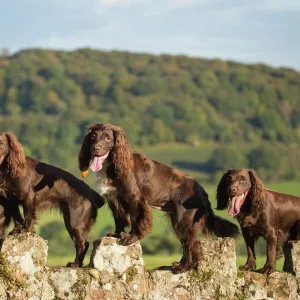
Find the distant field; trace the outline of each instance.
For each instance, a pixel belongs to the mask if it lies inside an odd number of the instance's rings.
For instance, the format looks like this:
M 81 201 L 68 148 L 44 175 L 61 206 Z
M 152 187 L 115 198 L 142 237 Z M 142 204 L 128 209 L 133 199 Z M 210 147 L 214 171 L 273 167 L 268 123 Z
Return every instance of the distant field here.
M 181 168 L 185 173 L 198 179 L 207 191 L 214 209 L 216 206 L 215 195 L 216 189 L 216 185 L 203 184 L 207 176 L 201 170 L 203 164 L 210 156 L 216 145 L 207 143 L 196 149 L 186 145 L 170 144 L 150 148 L 138 149 L 136 150 L 143 152 L 151 158 L 165 163 L 171 165 L 177 164 L 182 165 L 186 164 L 188 168 Z M 46 212 L 42 214 L 36 227 L 37 233 L 45 238 L 49 240 L 49 265 L 65 265 L 67 261 L 74 259 L 75 251 L 71 240 L 67 232 L 64 228 L 63 218 L 56 211 L 50 213 Z M 90 241 L 100 238 L 113 229 L 114 221 L 106 204 L 103 208 L 98 211 L 98 215 L 97 222 L 91 232 Z M 143 243 L 152 243 L 152 237 L 163 236 L 172 232 L 168 218 L 163 215 L 160 211 L 154 211 L 154 224 L 152 232 L 148 237 L 143 240 Z M 161 265 L 170 265 L 172 261 L 180 260 L 180 245 L 175 236 L 173 234 L 172 238 L 178 245 L 178 254 L 152 255 L 154 256 L 144 255 L 147 268 L 152 268 Z M 271 189 L 300 196 L 300 183 L 296 182 L 282 182 L 284 183 L 268 184 L 266 186 Z M 241 236 L 237 238 L 236 245 L 238 257 L 238 265 L 245 262 L 245 247 Z M 59 238 L 62 240 L 57 240 L 56 231 L 48 232 L 49 224 L 54 226 L 63 227 L 63 235 Z M 96 189 L 94 182 L 95 176 L 91 172 L 88 176 L 87 181 L 92 187 Z M 227 211 L 216 211 L 217 214 L 236 223 L 234 219 L 228 216 Z M 258 264 L 263 264 L 265 252 L 262 250 L 258 259 Z M 79 172 L 75 162 L 71 169 L 74 174 L 78 176 Z M 86 265 L 89 261 L 89 256 L 92 246 L 90 244 L 90 248 L 85 260 Z M 260 245 L 265 244 L 261 240 Z

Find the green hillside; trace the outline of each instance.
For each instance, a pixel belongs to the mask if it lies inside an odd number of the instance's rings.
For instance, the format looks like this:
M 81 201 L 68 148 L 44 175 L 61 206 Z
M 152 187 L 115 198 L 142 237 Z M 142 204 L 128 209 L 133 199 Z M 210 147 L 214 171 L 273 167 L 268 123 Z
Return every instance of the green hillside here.
M 32 49 L 19 52 L 12 56 L 0 58 L 0 125 L 3 130 L 8 129 L 16 133 L 24 145 L 27 153 L 33 156 L 69 169 L 73 167 L 85 126 L 94 122 L 109 122 L 119 125 L 125 129 L 134 147 L 144 147 L 165 143 L 179 143 L 197 147 L 211 143 L 221 146 L 232 144 L 229 149 L 222 148 L 216 155 L 216 161 L 208 161 L 197 168 L 210 180 L 214 180 L 213 174 L 228 166 L 218 163 L 224 161 L 223 153 L 237 157 L 236 165 L 260 167 L 262 176 L 266 179 L 272 180 L 300 178 L 297 166 L 299 162 L 300 118 L 300 74 L 290 69 L 277 69 L 264 65 L 247 65 L 229 61 L 200 59 L 181 56 L 138 54 L 114 51 L 108 52 L 85 49 L 69 52 Z M 191 169 L 196 168 L 179 160 L 177 166 Z M 242 152 L 243 158 L 236 152 Z

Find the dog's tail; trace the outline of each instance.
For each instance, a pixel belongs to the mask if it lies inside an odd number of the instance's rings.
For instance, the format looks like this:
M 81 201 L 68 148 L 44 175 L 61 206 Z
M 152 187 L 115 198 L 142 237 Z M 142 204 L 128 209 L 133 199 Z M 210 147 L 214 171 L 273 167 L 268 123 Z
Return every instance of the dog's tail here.
M 105 201 L 103 197 L 94 191 L 93 191 L 94 193 L 94 197 L 95 205 L 97 208 L 98 209 L 102 207 L 105 203 Z
M 186 201 L 187 203 L 187 208 L 197 208 L 196 219 L 204 221 L 202 228 L 203 232 L 209 232 L 214 234 L 219 237 L 233 237 L 239 235 L 239 230 L 237 226 L 229 221 L 220 217 L 215 215 L 208 197 L 208 195 L 201 185 L 195 180 L 193 190 L 194 188 L 195 195 Z M 198 200 L 201 199 L 201 201 Z
M 207 229 L 211 232 L 212 232 L 218 237 L 234 237 L 238 235 L 239 234 L 239 230 L 237 226 L 229 221 L 220 217 L 215 215 L 213 213 L 208 216 L 206 223 Z
M 88 198 L 91 202 L 94 208 L 93 210 L 92 208 L 92 216 L 93 222 L 95 222 L 97 218 L 98 213 L 98 209 L 105 205 L 105 199 L 99 194 L 97 192 L 90 188 L 90 193 Z

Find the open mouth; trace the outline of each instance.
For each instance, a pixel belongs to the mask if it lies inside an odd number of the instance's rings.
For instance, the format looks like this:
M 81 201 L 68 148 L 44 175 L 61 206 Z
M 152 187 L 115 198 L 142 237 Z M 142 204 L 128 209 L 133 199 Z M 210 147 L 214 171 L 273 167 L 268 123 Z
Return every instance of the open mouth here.
M 243 194 L 236 196 L 231 197 L 231 206 L 228 212 L 230 216 L 237 216 L 239 214 L 241 207 L 243 204 L 247 196 L 248 192 L 249 191 L 245 191 Z
M 92 161 L 90 167 L 90 168 L 93 172 L 97 172 L 101 170 L 103 166 L 103 164 L 105 160 L 108 156 L 110 151 L 107 152 L 107 153 L 102 156 L 98 156 L 94 154 L 94 158 L 93 156 Z

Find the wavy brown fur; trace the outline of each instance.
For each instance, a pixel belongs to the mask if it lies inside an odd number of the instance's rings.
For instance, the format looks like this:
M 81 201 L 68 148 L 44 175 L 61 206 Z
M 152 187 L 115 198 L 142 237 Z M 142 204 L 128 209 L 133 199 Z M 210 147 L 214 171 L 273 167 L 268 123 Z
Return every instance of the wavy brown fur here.
M 256 173 L 254 169 L 250 169 L 248 170 L 251 181 L 251 189 L 249 197 L 250 195 L 252 206 L 252 212 L 254 213 L 258 213 L 263 210 L 266 205 L 265 192 L 264 184 L 263 183 L 259 178 Z
M 228 170 L 228 171 L 224 173 L 217 187 L 216 200 L 217 198 L 217 210 L 222 210 L 227 208 L 228 207 L 229 197 L 227 193 L 227 185 L 228 175 L 230 174 L 231 170 Z
M 240 267 L 241 270 L 254 270 L 256 266 L 256 260 L 254 248 L 255 240 L 260 236 L 264 237 L 268 243 L 267 252 L 267 260 L 263 268 L 258 271 L 268 273 L 275 271 L 276 253 L 276 248 L 284 244 L 290 239 L 299 237 L 299 232 L 294 232 L 297 228 L 298 220 L 300 220 L 300 198 L 291 195 L 280 193 L 266 189 L 254 170 L 252 169 L 244 169 L 242 170 L 228 170 L 222 177 L 217 188 L 217 209 L 227 209 L 229 202 L 229 198 L 241 195 L 248 191 L 247 197 L 243 201 L 239 213 L 235 216 L 240 224 L 247 249 L 248 257 L 246 264 Z
M 10 175 L 12 178 L 16 178 L 21 176 L 25 165 L 25 156 L 23 148 L 21 144 L 17 139 L 15 135 L 9 132 L 5 132 L 5 134 L 9 142 L 10 147 L 9 152 L 7 158 L 8 165 L 10 166 Z
M 114 133 L 115 139 L 115 144 L 112 153 L 112 161 L 114 166 L 114 170 L 117 177 L 120 178 L 127 175 L 130 169 L 130 162 L 132 165 L 132 154 L 129 140 L 127 138 L 124 131 L 119 127 L 109 124 L 108 123 L 107 127 L 112 129 Z
M 89 138 L 88 133 L 91 131 L 87 128 L 85 132 L 85 134 L 79 154 L 78 159 L 78 161 L 80 170 L 85 171 L 87 171 L 89 167 L 89 165 L 91 158 L 91 154 L 89 150 L 89 145 L 88 140 Z

